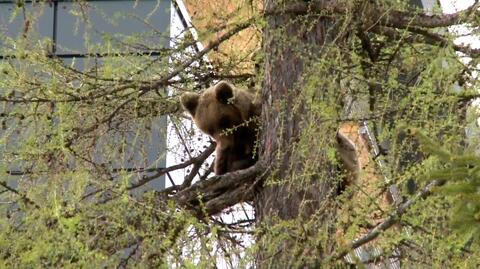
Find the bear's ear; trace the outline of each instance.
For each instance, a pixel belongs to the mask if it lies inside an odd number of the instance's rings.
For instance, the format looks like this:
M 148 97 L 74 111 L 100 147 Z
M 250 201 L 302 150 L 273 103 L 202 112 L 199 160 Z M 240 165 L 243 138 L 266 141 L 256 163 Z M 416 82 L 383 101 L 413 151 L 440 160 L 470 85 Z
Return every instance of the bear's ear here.
M 229 99 L 233 98 L 234 96 L 233 89 L 231 85 L 228 82 L 224 81 L 220 81 L 219 83 L 215 85 L 215 90 L 216 96 L 218 101 L 224 104 L 227 104 Z
M 182 94 L 180 99 L 181 103 L 185 110 L 186 110 L 193 116 L 195 116 L 195 112 L 198 104 L 198 100 L 200 95 L 196 93 L 190 93 L 192 92 L 188 93 L 184 93 Z

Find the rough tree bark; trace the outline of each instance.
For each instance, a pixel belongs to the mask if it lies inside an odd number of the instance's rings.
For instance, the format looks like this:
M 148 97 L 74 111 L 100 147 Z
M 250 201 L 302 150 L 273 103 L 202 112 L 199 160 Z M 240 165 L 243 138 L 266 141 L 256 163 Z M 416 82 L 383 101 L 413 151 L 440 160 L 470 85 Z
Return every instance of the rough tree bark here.
M 303 128 L 311 119 L 306 110 L 302 81 L 309 60 L 319 54 L 323 45 L 328 42 L 331 31 L 332 20 L 318 16 L 312 16 L 311 19 L 317 21 L 311 25 L 305 25 L 305 17 L 282 11 L 283 1 L 266 1 L 265 10 L 272 15 L 267 16 L 264 34 L 265 74 L 262 92 L 263 108 L 262 144 L 261 158 L 272 166 L 272 174 L 256 192 L 254 201 L 257 222 L 260 227 L 271 227 L 281 222 L 294 220 L 306 223 L 308 222 L 307 233 L 328 221 L 332 211 L 331 194 L 334 189 L 334 182 L 313 177 L 308 184 L 294 181 L 296 173 L 301 174 L 304 168 L 302 158 L 307 158 L 309 154 L 318 159 L 324 149 L 312 148 L 307 156 L 293 157 L 296 143 Z M 257 268 L 274 268 L 309 267 L 317 262 L 321 255 L 329 251 L 320 246 L 315 251 L 298 248 L 292 237 L 276 245 L 274 250 L 266 251 L 267 245 L 272 245 L 273 238 L 268 236 L 267 230 L 258 237 L 261 251 L 257 258 Z M 326 171 L 333 169 L 326 161 L 318 166 Z M 282 233 L 296 233 L 287 227 Z M 335 130 L 331 129 L 331 138 L 335 138 Z M 310 258 L 303 257 L 308 253 Z M 271 181 L 278 182 L 271 185 Z M 313 223 L 319 221 L 319 225 Z

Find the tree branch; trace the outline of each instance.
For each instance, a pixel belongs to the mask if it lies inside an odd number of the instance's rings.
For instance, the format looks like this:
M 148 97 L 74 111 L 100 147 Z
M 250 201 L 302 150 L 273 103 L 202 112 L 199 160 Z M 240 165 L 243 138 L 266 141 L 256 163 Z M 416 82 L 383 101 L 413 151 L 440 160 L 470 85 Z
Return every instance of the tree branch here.
M 263 161 L 259 160 L 256 164 L 246 169 L 236 171 L 219 176 L 214 176 L 207 180 L 200 181 L 174 195 L 173 198 L 177 201 L 180 206 L 186 207 L 192 209 L 202 216 L 216 214 L 228 207 L 238 203 L 252 198 L 250 185 L 254 183 L 255 177 L 266 171 L 266 165 Z
M 216 143 L 212 143 L 209 147 L 204 150 L 201 154 L 196 157 L 192 158 L 185 162 L 168 167 L 160 170 L 153 175 L 146 177 L 142 178 L 141 180 L 136 183 L 129 186 L 126 190 L 131 190 L 140 187 L 164 174 L 169 172 L 187 167 L 193 164 L 200 167 L 202 163 L 212 154 L 216 147 Z M 193 179 L 187 176 L 184 181 L 182 185 L 183 188 L 188 187 Z
M 22 200 L 28 204 L 32 205 L 36 208 L 39 209 L 40 207 L 23 193 L 22 193 L 15 189 L 9 186 L 8 185 L 5 181 L 0 181 L 0 186 L 4 187 L 7 190 L 19 196 Z
M 171 72 L 157 80 L 138 86 L 136 84 L 130 83 L 125 85 L 121 85 L 112 90 L 111 94 L 131 88 L 137 88 L 139 93 L 135 92 L 129 93 L 129 95 L 134 95 L 123 102 L 115 109 L 112 112 L 102 119 L 88 127 L 76 130 L 76 136 L 83 135 L 92 131 L 102 124 L 108 123 L 128 104 L 146 94 L 147 92 L 168 86 L 172 79 L 178 75 L 192 64 L 200 60 L 209 52 L 239 32 L 251 26 L 255 18 L 254 17 L 246 21 L 238 24 L 230 30 L 228 31 L 209 43 L 204 49 L 200 51 L 192 57 L 184 61 Z
M 252 18 L 244 22 L 238 24 L 230 30 L 228 31 L 209 43 L 204 49 L 199 52 L 193 57 L 185 61 L 167 75 L 149 84 L 141 86 L 139 89 L 141 91 L 147 91 L 155 89 L 162 87 L 171 79 L 175 77 L 195 62 L 201 60 L 207 53 L 216 48 L 222 43 L 229 39 L 236 34 L 245 29 L 251 26 L 255 18 Z
M 462 11 L 450 14 L 434 14 L 430 15 L 423 12 L 419 12 L 412 14 L 412 12 L 398 11 L 392 11 L 376 10 L 383 13 L 376 13 L 378 14 L 388 14 L 388 16 L 383 20 L 383 24 L 395 27 L 415 26 L 420 27 L 429 28 L 446 27 L 454 25 L 468 22 L 465 18 L 471 17 L 480 16 L 479 4 L 477 0 L 476 3 L 472 5 L 468 8 Z
M 480 56 L 480 49 L 476 49 L 466 46 L 457 45 L 450 41 L 446 38 L 440 34 L 432 33 L 426 30 L 418 28 L 413 27 L 405 28 L 409 32 L 416 34 L 416 36 L 405 36 L 398 32 L 394 29 L 388 27 L 377 26 L 370 28 L 371 32 L 385 36 L 392 39 L 397 39 L 404 38 L 405 42 L 414 43 L 423 43 L 431 45 L 440 46 L 450 46 L 456 51 L 464 53 L 472 57 L 476 57 Z
M 385 10 L 381 8 L 372 6 L 368 8 L 369 13 L 361 16 L 370 16 L 369 20 L 376 22 L 381 25 L 399 28 L 404 28 L 408 26 L 412 26 L 428 28 L 446 27 L 462 23 L 469 22 L 466 18 L 471 17 L 480 16 L 479 3 L 477 2 L 465 10 L 450 14 L 429 14 L 422 12 L 413 12 L 394 10 Z M 315 12 L 325 14 L 344 14 L 355 6 L 348 5 L 345 1 L 304 1 L 306 2 L 291 4 L 279 10 L 265 10 L 264 15 L 292 14 L 303 15 Z
M 345 250 L 342 251 L 336 255 L 334 255 L 334 259 L 340 259 L 347 255 L 351 251 L 373 240 L 379 236 L 382 232 L 388 229 L 398 222 L 403 214 L 416 202 L 420 199 L 422 199 L 430 195 L 433 188 L 442 185 L 446 182 L 442 180 L 434 180 L 426 186 L 413 197 L 402 204 L 384 221 L 374 228 L 367 234 L 358 239 L 355 240 L 348 245 Z

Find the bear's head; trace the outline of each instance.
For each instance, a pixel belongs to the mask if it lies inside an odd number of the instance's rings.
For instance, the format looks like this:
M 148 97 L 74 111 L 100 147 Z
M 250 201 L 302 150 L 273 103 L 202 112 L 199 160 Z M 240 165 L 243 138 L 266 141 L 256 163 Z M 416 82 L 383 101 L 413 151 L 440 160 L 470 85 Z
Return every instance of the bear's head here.
M 246 168 L 254 164 L 255 160 L 253 155 L 256 136 L 256 130 L 258 125 L 254 117 L 260 115 L 260 105 L 254 101 L 254 97 L 252 93 L 242 89 L 237 89 L 227 82 L 222 81 L 214 86 L 205 90 L 201 93 L 184 93 L 181 97 L 181 103 L 185 110 L 189 112 L 198 128 L 205 133 L 212 137 L 217 142 L 216 153 L 216 157 L 214 169 L 216 174 L 219 175 L 237 170 Z

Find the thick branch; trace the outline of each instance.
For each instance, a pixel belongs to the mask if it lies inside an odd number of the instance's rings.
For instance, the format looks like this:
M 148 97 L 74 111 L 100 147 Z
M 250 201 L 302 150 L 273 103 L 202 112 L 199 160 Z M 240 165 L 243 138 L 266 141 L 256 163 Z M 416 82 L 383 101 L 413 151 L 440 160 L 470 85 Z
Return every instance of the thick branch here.
M 193 209 L 198 212 L 203 212 L 208 215 L 215 214 L 228 207 L 240 202 L 245 201 L 251 198 L 250 187 L 253 183 L 256 177 L 262 173 L 265 172 L 266 166 L 263 161 L 258 161 L 256 164 L 246 169 L 233 172 L 218 176 L 214 176 L 207 180 L 198 182 L 174 195 L 174 199 L 182 206 Z
M 468 46 L 457 45 L 441 35 L 429 32 L 424 28 L 429 28 L 446 27 L 463 23 L 468 23 L 468 19 L 480 16 L 480 4 L 478 0 L 474 4 L 467 9 L 453 14 L 435 14 L 431 15 L 423 12 L 412 12 L 393 10 L 385 10 L 372 5 L 361 10 L 366 10 L 361 17 L 368 17 L 369 22 L 364 27 L 387 36 L 397 35 L 394 29 L 404 29 L 422 36 L 423 40 L 416 37 L 412 37 L 415 42 L 421 42 L 433 45 L 447 46 L 451 46 L 457 51 L 465 53 L 472 57 L 476 57 L 480 55 L 480 49 L 474 49 Z M 281 14 L 285 13 L 303 15 L 311 13 L 316 13 L 324 15 L 330 15 L 343 14 L 351 12 L 359 12 L 353 9 L 358 8 L 343 1 L 312 1 L 307 3 L 295 3 L 278 10 L 268 10 L 263 14 L 267 16 Z
M 228 208 L 240 202 L 247 201 L 251 201 L 253 198 L 253 192 L 254 188 L 252 188 L 252 184 L 249 180 L 248 182 L 232 190 L 230 190 L 215 198 L 210 200 L 204 204 L 204 208 L 206 208 L 209 215 L 213 215 L 219 213 L 224 209 Z
M 410 12 L 394 10 L 386 10 L 376 7 L 371 7 L 368 14 L 363 14 L 364 17 L 369 16 L 370 20 L 378 23 L 384 26 L 399 27 L 404 28 L 408 26 L 414 26 L 428 28 L 446 27 L 462 23 L 468 22 L 467 18 L 470 17 L 480 16 L 478 0 L 477 3 L 462 11 L 450 14 L 434 14 L 430 15 L 423 12 Z M 321 13 L 326 15 L 331 14 L 345 14 L 351 7 L 344 1 L 305 1 L 305 3 L 296 3 L 279 10 L 267 10 L 264 15 L 275 15 L 283 13 L 286 13 L 302 15 L 314 12 Z
M 423 12 L 420 12 L 412 14 L 412 12 L 398 11 L 384 11 L 378 10 L 378 12 L 384 12 L 382 13 L 376 13 L 380 15 L 387 14 L 387 17 L 383 21 L 385 25 L 389 25 L 395 27 L 407 26 L 407 25 L 427 28 L 446 27 L 467 22 L 466 18 L 470 16 L 473 17 L 480 16 L 480 13 L 478 1 L 477 3 L 462 11 L 450 14 L 434 14 L 430 15 Z

